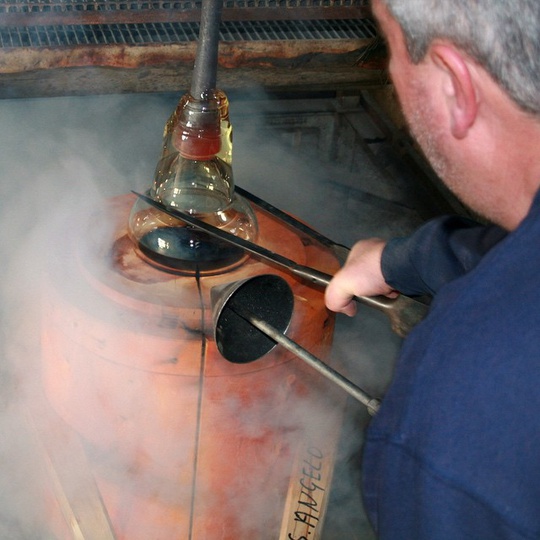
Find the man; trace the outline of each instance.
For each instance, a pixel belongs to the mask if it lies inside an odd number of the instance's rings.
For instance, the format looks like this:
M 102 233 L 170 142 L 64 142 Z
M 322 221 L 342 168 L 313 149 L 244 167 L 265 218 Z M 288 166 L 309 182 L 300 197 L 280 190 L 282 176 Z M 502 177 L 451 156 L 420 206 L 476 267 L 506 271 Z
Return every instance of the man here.
M 354 315 L 353 295 L 395 294 L 395 289 L 408 294 L 432 293 L 434 298 L 428 317 L 406 338 L 392 383 L 368 430 L 364 452 L 364 497 L 367 511 L 381 540 L 540 539 L 540 306 L 537 299 L 540 294 L 540 132 L 540 1 L 530 0 L 373 0 L 373 11 L 389 44 L 390 73 L 410 128 L 439 176 L 468 206 L 495 225 L 487 228 L 461 218 L 441 218 L 425 225 L 410 238 L 392 240 L 388 244 L 376 239 L 357 242 L 346 263 L 326 289 L 326 302 L 329 309 Z

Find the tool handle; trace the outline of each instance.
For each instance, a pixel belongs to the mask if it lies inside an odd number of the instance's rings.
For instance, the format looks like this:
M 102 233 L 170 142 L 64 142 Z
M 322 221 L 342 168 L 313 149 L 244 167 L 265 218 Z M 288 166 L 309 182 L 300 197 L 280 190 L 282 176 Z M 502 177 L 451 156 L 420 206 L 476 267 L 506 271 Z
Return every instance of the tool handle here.
M 391 298 L 380 295 L 375 296 L 355 296 L 354 300 L 359 303 L 369 306 L 385 313 L 389 318 L 393 331 L 401 337 L 405 337 L 413 328 L 417 324 L 426 316 L 429 306 L 413 298 L 407 296 L 401 295 L 395 298 Z M 291 269 L 294 274 L 307 280 L 319 286 L 326 287 L 329 283 L 333 276 L 305 266 L 295 264 Z
M 425 317 L 428 309 L 427 305 L 414 299 L 401 295 L 394 300 L 383 296 L 367 297 L 363 296 L 355 297 L 356 301 L 384 312 L 389 317 L 393 331 L 402 337 L 406 336 L 413 327 Z M 349 248 L 330 239 L 289 214 L 283 211 L 246 190 L 236 185 L 235 189 L 238 194 L 257 205 L 270 214 L 316 240 L 333 251 L 334 255 L 344 264 L 350 252 Z M 308 280 L 320 286 L 326 287 L 332 276 L 315 271 L 311 272 L 309 268 L 298 266 L 296 272 L 298 276 Z
M 293 272 L 298 276 L 315 284 L 324 288 L 328 286 L 333 277 L 332 275 L 322 272 L 312 268 L 300 265 L 294 265 Z M 393 305 L 393 299 L 383 296 L 374 296 L 370 297 L 366 296 L 355 296 L 353 300 L 381 310 L 391 309 Z
M 286 336 L 270 324 L 256 316 L 247 310 L 242 310 L 239 312 L 237 305 L 234 310 L 262 332 L 304 361 L 321 374 L 344 390 L 367 407 L 369 413 L 373 415 L 378 411 L 380 404 L 379 400 L 371 396 L 342 375 L 303 348 L 297 343 Z

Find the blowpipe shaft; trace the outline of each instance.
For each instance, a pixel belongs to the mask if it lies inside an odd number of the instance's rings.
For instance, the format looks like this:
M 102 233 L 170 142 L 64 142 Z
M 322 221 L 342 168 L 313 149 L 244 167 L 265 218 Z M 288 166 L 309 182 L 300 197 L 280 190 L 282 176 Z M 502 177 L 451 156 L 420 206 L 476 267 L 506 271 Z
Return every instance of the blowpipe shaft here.
M 201 17 L 198 44 L 190 92 L 193 97 L 199 99 L 204 92 L 216 87 L 218 57 L 219 37 L 219 29 L 223 4 L 223 0 L 202 0 Z

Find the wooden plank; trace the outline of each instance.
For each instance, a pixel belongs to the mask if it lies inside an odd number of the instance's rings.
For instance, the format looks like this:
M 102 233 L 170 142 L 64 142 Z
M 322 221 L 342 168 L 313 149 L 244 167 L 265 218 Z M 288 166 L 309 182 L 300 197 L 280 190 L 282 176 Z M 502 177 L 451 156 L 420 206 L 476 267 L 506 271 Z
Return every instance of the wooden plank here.
M 293 472 L 288 490 L 280 533 L 278 540 L 320 540 L 323 528 L 324 520 L 329 500 L 334 467 L 337 439 L 337 435 L 335 441 L 329 440 L 305 444 L 300 447 L 292 470 Z
M 124 69 L 98 68 L 74 68 L 55 70 L 31 71 L 15 74 L 0 74 L 0 99 L 111 94 L 136 93 L 172 93 L 179 94 L 189 89 L 191 81 L 191 69 L 176 70 L 161 68 L 128 70 Z M 359 70 L 355 73 L 348 70 L 304 70 L 300 73 L 292 70 L 282 69 L 268 70 L 239 68 L 219 77 L 219 87 L 228 92 L 232 90 L 264 90 L 270 92 L 357 92 L 364 89 L 382 86 L 380 71 Z
M 27 411 L 26 418 L 29 428 L 34 435 L 36 449 L 41 459 L 54 496 L 68 528 L 74 540 L 115 540 L 116 538 L 105 507 L 93 476 L 83 447 L 75 433 L 58 418 L 43 416 L 43 410 L 36 420 L 36 414 Z
M 0 50 L 0 98 L 104 94 L 113 93 L 182 92 L 190 86 L 196 51 L 196 43 L 184 44 L 131 47 L 118 45 L 102 47 L 94 46 L 81 46 L 70 48 Z M 360 89 L 384 83 L 387 79 L 383 72 L 384 62 L 365 64 L 364 50 L 370 46 L 369 40 L 307 40 L 295 42 L 270 41 L 221 43 L 218 73 L 218 86 L 226 90 L 264 88 L 274 90 L 330 90 Z

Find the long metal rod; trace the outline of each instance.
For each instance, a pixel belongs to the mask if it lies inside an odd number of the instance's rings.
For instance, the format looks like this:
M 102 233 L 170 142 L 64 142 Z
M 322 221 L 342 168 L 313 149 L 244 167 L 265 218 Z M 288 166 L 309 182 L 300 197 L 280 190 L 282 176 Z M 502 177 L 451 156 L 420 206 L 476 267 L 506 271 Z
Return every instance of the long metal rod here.
M 221 13 L 223 6 L 223 0 L 202 0 L 200 28 L 195 62 L 190 92 L 192 96 L 198 99 L 207 91 L 216 88 L 219 40 L 219 28 L 221 20 Z
M 266 212 L 279 219 L 286 224 L 303 233 L 309 236 L 331 250 L 342 265 L 350 252 L 349 248 L 330 239 L 289 214 L 260 198 L 236 184 L 235 189 L 236 193 L 258 206 Z
M 368 394 L 345 377 L 303 348 L 297 343 L 286 336 L 270 324 L 256 316 L 247 309 L 229 306 L 229 308 L 250 323 L 270 338 L 284 347 L 292 353 L 304 361 L 329 380 L 336 384 L 357 400 L 366 406 L 370 414 L 373 415 L 377 412 L 380 406 L 380 401 Z
M 209 234 L 223 241 L 233 245 L 291 272 L 295 275 L 311 282 L 316 285 L 326 287 L 333 276 L 306 266 L 301 265 L 283 256 L 238 236 L 234 235 L 207 223 L 174 207 L 170 207 L 145 195 L 133 191 L 133 193 L 150 205 L 169 215 L 187 223 L 198 229 L 203 230 Z M 365 297 L 366 303 L 374 306 L 385 306 L 393 301 L 385 297 Z
M 234 235 L 207 223 L 191 215 L 174 208 L 167 206 L 145 195 L 132 191 L 136 195 L 150 205 L 169 215 L 187 223 L 198 229 L 202 230 L 219 239 L 242 249 L 258 257 L 277 265 L 296 276 L 306 280 L 318 286 L 326 287 L 329 283 L 333 276 L 317 270 L 297 263 L 283 256 L 242 238 Z M 390 298 L 383 296 L 363 296 L 353 297 L 356 301 L 381 311 L 389 317 L 393 331 L 400 336 L 405 337 L 415 325 L 424 318 L 429 306 L 401 294 L 396 298 Z

